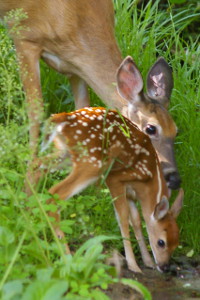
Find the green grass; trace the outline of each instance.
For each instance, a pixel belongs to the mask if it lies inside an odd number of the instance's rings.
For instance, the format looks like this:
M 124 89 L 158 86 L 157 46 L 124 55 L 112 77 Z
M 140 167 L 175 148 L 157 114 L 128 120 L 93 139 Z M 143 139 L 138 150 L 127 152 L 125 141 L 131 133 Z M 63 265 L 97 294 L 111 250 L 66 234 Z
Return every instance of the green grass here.
M 111 251 L 114 247 L 122 251 L 122 242 L 112 206 L 112 202 L 108 191 L 105 186 L 101 187 L 92 186 L 79 195 L 64 203 L 58 203 L 62 213 L 62 227 L 73 251 L 79 251 L 75 258 L 70 258 L 71 271 L 74 275 L 72 286 L 66 286 L 67 271 L 62 246 L 52 234 L 49 222 L 46 217 L 47 206 L 45 202 L 48 197 L 47 189 L 65 176 L 65 172 L 51 174 L 41 181 L 39 188 L 29 200 L 23 192 L 24 178 L 29 157 L 27 119 L 23 92 L 19 77 L 14 48 L 4 27 L 0 23 L 0 203 L 0 274 L 3 274 L 0 283 L 3 292 L 1 300 L 16 299 L 53 299 L 57 292 L 57 299 L 66 299 L 58 291 L 68 291 L 73 294 L 72 298 L 76 299 L 98 299 L 100 291 L 97 287 L 106 288 L 108 283 L 113 281 L 113 269 L 104 265 L 103 261 L 105 257 L 102 253 L 102 242 L 106 250 Z M 188 33 L 188 27 L 200 17 L 198 7 L 194 5 L 178 7 L 166 7 L 162 10 L 158 9 L 158 1 L 149 1 L 147 6 L 137 9 L 136 2 L 119 0 L 115 0 L 116 20 L 116 36 L 124 57 L 131 54 L 145 78 L 150 67 L 155 61 L 157 56 L 164 56 L 173 68 L 174 80 L 174 88 L 171 100 L 170 111 L 179 129 L 179 134 L 176 140 L 176 157 L 178 166 L 182 179 L 182 185 L 185 191 L 184 207 L 178 220 L 181 231 L 181 242 L 182 248 L 177 252 L 185 255 L 192 249 L 195 256 L 200 250 L 199 238 L 200 234 L 199 218 L 200 208 L 200 92 L 199 86 L 200 78 L 200 48 L 196 36 L 192 38 Z M 67 79 L 48 68 L 45 64 L 41 62 L 42 86 L 45 103 L 46 118 L 52 113 L 74 109 L 73 99 Z M 75 284 L 87 269 L 78 270 L 77 261 L 82 263 L 86 262 L 91 265 L 92 273 L 96 276 L 92 284 L 89 275 L 80 281 L 81 289 L 81 295 Z M 90 237 L 104 235 L 102 239 L 91 242 L 84 251 L 78 250 Z M 102 105 L 101 100 L 90 90 L 92 105 Z M 118 239 L 108 239 L 104 236 L 114 236 Z M 94 254 L 92 262 L 88 259 Z M 38 289 L 38 295 L 33 294 Z M 13 295 L 9 292 L 12 287 Z

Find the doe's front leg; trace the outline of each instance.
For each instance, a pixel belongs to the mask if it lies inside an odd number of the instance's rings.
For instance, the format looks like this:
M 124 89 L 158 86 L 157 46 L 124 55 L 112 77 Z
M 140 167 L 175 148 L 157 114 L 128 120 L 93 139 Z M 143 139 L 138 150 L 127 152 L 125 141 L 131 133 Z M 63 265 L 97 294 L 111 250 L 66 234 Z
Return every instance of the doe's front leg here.
M 26 96 L 26 107 L 29 123 L 29 144 L 31 156 L 26 175 L 25 190 L 29 196 L 32 192 L 30 185 L 34 186 L 38 183 L 38 178 L 35 174 L 35 167 L 38 155 L 39 135 L 40 131 L 40 127 L 43 117 L 44 112 L 42 95 L 40 81 L 40 68 L 39 63 L 41 52 L 40 46 L 27 40 L 15 39 L 15 43 L 17 54 L 20 64 L 20 73 L 23 86 Z
M 40 69 L 39 62 L 41 54 L 41 48 L 36 44 L 26 40 L 20 40 L 16 39 L 15 43 L 17 54 L 20 64 L 20 72 L 21 78 L 23 85 L 24 90 L 26 94 L 26 101 L 27 111 L 29 122 L 29 137 L 30 147 L 31 153 L 33 158 L 37 157 L 38 153 L 38 146 L 40 127 L 43 117 L 44 112 L 42 94 L 41 90 L 40 77 Z

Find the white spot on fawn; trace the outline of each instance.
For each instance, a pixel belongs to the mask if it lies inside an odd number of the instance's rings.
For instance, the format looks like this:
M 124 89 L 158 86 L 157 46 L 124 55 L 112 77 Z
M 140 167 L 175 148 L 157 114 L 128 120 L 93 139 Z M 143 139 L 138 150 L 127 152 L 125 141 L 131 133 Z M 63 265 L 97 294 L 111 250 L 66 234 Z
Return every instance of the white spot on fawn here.
M 99 160 L 97 161 L 98 165 L 98 168 L 101 168 L 102 167 L 102 163 L 101 160 Z
M 75 122 L 71 124 L 70 127 L 74 127 L 78 125 L 77 122 Z
M 63 122 L 57 126 L 57 132 L 60 132 L 58 133 L 62 132 L 64 126 L 69 124 L 69 122 Z
M 75 119 L 77 117 L 75 116 L 77 115 L 73 114 L 69 116 L 68 115 L 68 119 Z
M 93 156 L 92 158 L 91 156 L 91 161 L 96 161 L 97 159 L 97 158 Z
M 80 135 L 81 133 L 82 135 L 82 131 L 80 130 L 76 130 L 76 133 Z

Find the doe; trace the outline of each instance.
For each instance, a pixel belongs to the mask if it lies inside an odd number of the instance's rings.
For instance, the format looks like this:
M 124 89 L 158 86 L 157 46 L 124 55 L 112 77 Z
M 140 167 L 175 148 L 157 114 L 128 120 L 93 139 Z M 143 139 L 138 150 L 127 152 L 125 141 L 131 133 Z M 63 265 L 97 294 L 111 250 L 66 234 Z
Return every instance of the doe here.
M 26 93 L 27 111 L 30 123 L 30 144 L 33 154 L 33 158 L 37 157 L 37 149 L 41 117 L 44 111 L 40 79 L 39 62 L 41 58 L 50 66 L 59 72 L 68 76 L 71 84 L 74 96 L 76 109 L 91 105 L 87 88 L 88 84 L 108 107 L 119 110 L 125 116 L 138 125 L 141 130 L 149 135 L 156 150 L 163 170 L 164 175 L 170 189 L 178 189 L 180 185 L 180 180 L 174 156 L 174 141 L 176 134 L 176 126 L 168 111 L 169 102 L 173 87 L 173 79 L 171 70 L 164 58 L 159 58 L 151 68 L 147 77 L 147 94 L 143 90 L 143 80 L 140 72 L 129 56 L 122 62 L 122 56 L 114 35 L 114 9 L 112 0 L 58 0 L 42 0 L 38 2 L 34 0 L 14 0 L 4 1 L 0 0 L 0 18 L 13 9 L 21 8 L 28 16 L 20 22 L 21 34 L 16 34 L 11 31 L 20 63 L 23 86 Z M 28 173 L 28 180 L 35 184 L 33 171 Z M 116 89 L 116 73 L 118 69 L 117 85 L 120 81 L 120 89 Z M 14 23 L 10 21 L 8 25 L 11 29 Z M 30 166 L 30 171 L 32 166 L 33 162 Z

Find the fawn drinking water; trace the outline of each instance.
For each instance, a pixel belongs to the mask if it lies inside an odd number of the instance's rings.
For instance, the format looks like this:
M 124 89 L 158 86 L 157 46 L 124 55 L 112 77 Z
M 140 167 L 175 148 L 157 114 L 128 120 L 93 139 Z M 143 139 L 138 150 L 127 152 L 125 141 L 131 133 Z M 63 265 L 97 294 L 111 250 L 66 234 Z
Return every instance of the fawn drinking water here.
M 178 246 L 179 232 L 176 222 L 176 218 L 181 210 L 183 197 L 183 192 L 181 189 L 171 208 L 169 208 L 169 195 L 168 190 L 160 165 L 156 152 L 153 147 L 150 138 L 141 131 L 129 120 L 113 110 L 107 110 L 104 108 L 94 108 L 90 107 L 81 109 L 70 113 L 62 113 L 53 115 L 50 119 L 48 138 L 44 147 L 45 150 L 52 142 L 57 150 L 53 155 L 54 164 L 62 164 L 66 157 L 70 156 L 72 163 L 72 172 L 63 180 L 48 190 L 52 195 L 57 193 L 60 199 L 66 200 L 79 192 L 102 177 L 103 176 L 112 196 L 116 217 L 118 221 L 123 239 L 125 254 L 129 269 L 137 273 L 141 271 L 135 260 L 131 245 L 129 231 L 129 220 L 132 225 L 141 250 L 142 257 L 145 265 L 153 267 L 153 262 L 147 250 L 142 233 L 140 217 L 134 202 L 136 197 L 141 204 L 142 212 L 147 228 L 150 243 L 157 267 L 161 271 L 166 270 L 169 259 L 174 249 Z M 61 238 L 63 235 L 59 228 L 59 213 L 50 213 L 56 220 L 55 230 Z M 53 198 L 48 202 L 56 202 Z

